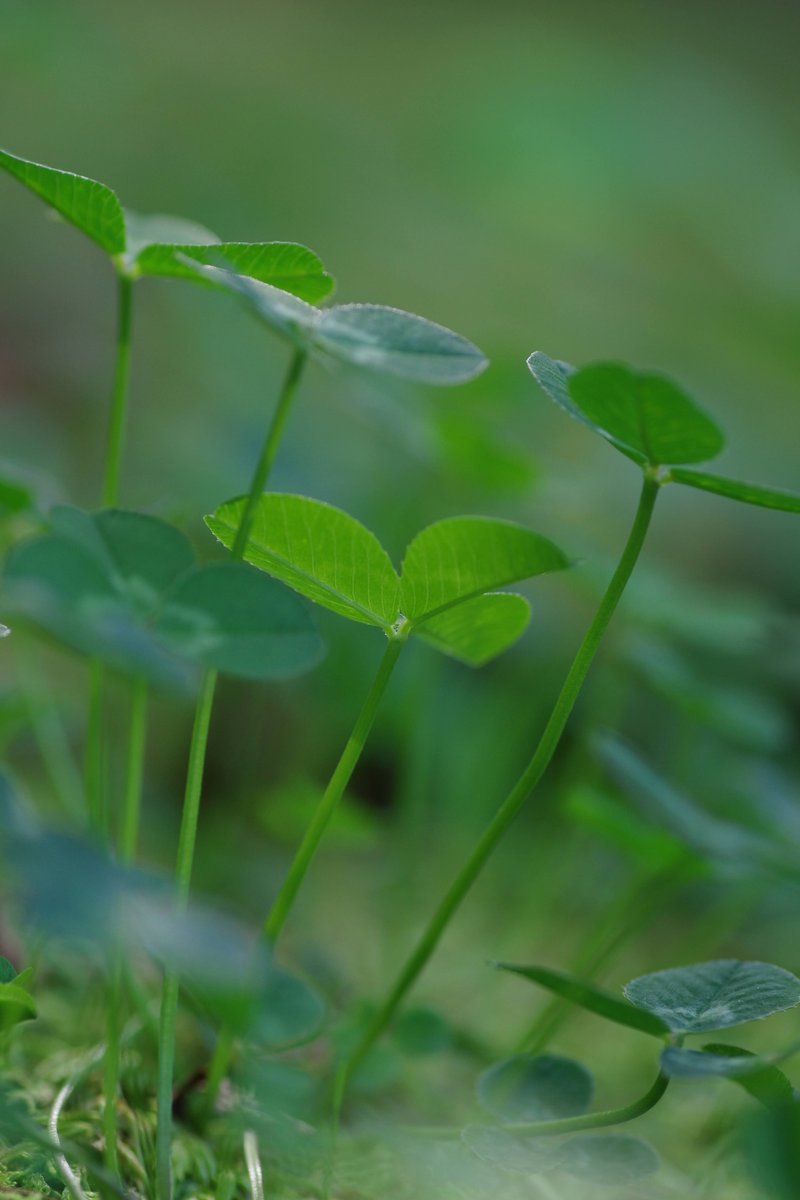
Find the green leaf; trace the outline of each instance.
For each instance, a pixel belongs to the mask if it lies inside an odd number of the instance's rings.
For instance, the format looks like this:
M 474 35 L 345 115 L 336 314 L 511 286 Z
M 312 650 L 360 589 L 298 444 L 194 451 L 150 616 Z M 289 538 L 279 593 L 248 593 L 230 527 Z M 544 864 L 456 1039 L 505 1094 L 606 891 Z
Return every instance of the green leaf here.
M 399 581 L 390 559 L 373 534 L 352 517 L 331 505 L 301 496 L 270 493 L 261 496 L 257 504 L 245 555 L 248 562 L 272 575 L 315 602 L 353 620 L 390 630 L 398 615 Z M 239 499 L 227 502 L 205 520 L 209 529 L 228 549 L 233 546 L 246 501 Z
M 783 489 L 765 487 L 754 483 L 736 480 L 717 475 L 690 469 L 675 468 L 670 471 L 669 476 L 672 481 L 752 505 L 776 510 L 796 513 L 800 512 L 800 494 Z
M 800 979 L 782 968 L 769 964 L 728 959 L 713 961 L 657 972 L 636 978 L 624 987 L 624 992 L 631 1003 L 662 1020 L 673 1033 L 695 1033 L 712 1031 L 763 1018 L 800 1004 Z
M 13 965 L 7 958 L 0 956 L 0 985 L 12 982 L 17 978 L 18 973 Z
M 132 268 L 138 275 L 175 277 L 242 294 L 242 287 L 234 286 L 229 278 L 230 272 L 267 284 L 313 304 L 323 300 L 333 290 L 333 279 L 325 270 L 318 256 L 301 244 L 284 242 L 252 243 L 222 242 L 199 226 L 196 238 L 179 222 L 173 229 L 168 223 L 161 227 L 142 228 L 134 252 L 130 255 Z M 194 264 L 220 268 L 210 273 L 198 271 Z M 170 222 L 169 218 L 149 219 Z M 147 219 L 137 218 L 142 223 Z
M 526 966 L 500 962 L 492 964 L 499 968 L 520 975 L 589 1011 L 621 1025 L 661 1038 L 668 1032 L 669 1026 L 659 1016 L 643 1011 L 592 985 L 575 979 L 561 972 L 537 966 Z
M 668 1047 L 662 1052 L 661 1063 L 663 1071 L 672 1077 L 693 1078 L 712 1076 L 730 1078 L 766 1107 L 771 1108 L 793 1103 L 794 1093 L 791 1082 L 774 1063 L 798 1051 L 797 1043 L 778 1055 L 759 1056 L 736 1046 L 712 1043 L 704 1046 L 702 1050 L 692 1050 L 681 1047 Z
M 569 566 L 568 560 L 553 543 L 528 529 L 512 522 L 480 517 L 454 517 L 437 522 L 420 532 L 408 546 L 402 566 L 400 604 L 403 615 L 414 624 L 418 624 L 465 600 L 510 583 Z
M 641 465 L 701 462 L 717 456 L 725 441 L 717 426 L 667 377 L 654 373 L 636 372 L 623 364 L 599 363 L 576 370 L 535 351 L 528 360 L 529 369 L 545 391 L 562 409 L 602 436 L 624 454 Z
M 2 982 L 0 986 L 0 1030 L 5 1031 L 23 1021 L 35 1018 L 37 1014 L 35 1002 L 28 992 L 13 982 Z
M 0 150 L 0 166 L 26 186 L 112 256 L 122 254 L 125 249 L 125 221 L 122 208 L 115 193 L 101 183 L 70 172 L 62 171 L 29 161 Z
M 565 1147 L 562 1141 L 539 1137 L 527 1137 L 496 1126 L 469 1126 L 462 1131 L 462 1141 L 478 1159 L 492 1167 L 515 1174 L 534 1175 L 545 1173 L 558 1168 L 563 1159 Z
M 596 1184 L 613 1185 L 630 1183 L 654 1173 L 659 1170 L 660 1160 L 654 1149 L 645 1141 L 635 1136 L 623 1134 L 582 1134 L 569 1140 L 564 1148 L 561 1169 L 579 1179 Z
M 487 365 L 487 360 L 480 350 L 466 339 L 444 327 L 418 316 L 389 307 L 372 304 L 346 304 L 323 310 L 315 324 L 313 341 L 316 348 L 331 356 L 356 365 L 414 381 L 440 385 L 464 383 L 481 373 Z
M 594 1090 L 594 1082 L 591 1073 L 580 1063 L 571 1059 L 550 1054 L 537 1056 L 521 1054 L 496 1063 L 481 1074 L 477 1082 L 477 1099 L 487 1111 L 504 1121 L 512 1122 L 541 1121 L 580 1115 L 588 1110 Z
M 270 1050 L 284 1049 L 306 1043 L 319 1034 L 325 1015 L 325 1006 L 318 993 L 297 976 L 273 963 L 265 972 L 256 992 L 256 1009 L 247 1038 Z
M 289 678 L 315 665 L 322 658 L 323 644 L 304 606 L 284 587 L 244 564 L 231 562 L 197 565 L 183 574 L 168 593 L 158 615 L 155 627 L 158 635 L 175 654 L 237 677 L 263 680 Z
M 449 1049 L 453 1044 L 453 1031 L 444 1018 L 434 1010 L 423 1006 L 407 1010 L 400 1015 L 392 1030 L 392 1035 L 396 1043 L 404 1053 L 417 1057 L 429 1056 Z
M 169 250 L 185 246 L 193 250 L 199 247 L 219 245 L 219 239 L 216 234 L 199 224 L 181 217 L 164 214 L 141 214 L 126 208 L 124 212 L 126 228 L 126 249 L 125 260 L 128 270 L 132 268 L 143 251 L 150 247 Z
M 473 667 L 481 666 L 505 651 L 520 637 L 527 627 L 531 613 L 530 606 L 525 598 L 511 593 L 489 593 L 463 602 L 431 618 L 415 630 L 416 634 L 436 649 Z
M 54 533 L 19 544 L 8 555 L 4 581 L 5 603 L 62 643 L 82 653 L 95 655 L 123 672 L 144 677 L 161 686 L 186 689 L 194 679 L 196 664 L 246 678 L 285 679 L 313 666 L 321 657 L 321 642 L 303 605 L 289 592 L 243 564 L 231 562 L 196 566 L 190 543 L 178 530 L 154 517 L 117 509 L 89 515 L 76 509 L 59 508 L 53 514 Z

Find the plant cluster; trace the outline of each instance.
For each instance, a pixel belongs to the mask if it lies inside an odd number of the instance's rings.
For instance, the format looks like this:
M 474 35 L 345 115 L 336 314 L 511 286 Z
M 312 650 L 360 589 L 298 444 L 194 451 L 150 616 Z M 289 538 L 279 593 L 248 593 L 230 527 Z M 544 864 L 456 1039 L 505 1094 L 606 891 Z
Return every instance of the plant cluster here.
M 0 601 L 5 622 L 81 655 L 87 669 L 83 770 L 77 774 L 58 731 L 36 729 L 51 790 L 70 832 L 54 832 L 26 805 L 9 773 L 1 780 L 3 851 L 15 924 L 31 958 L 23 972 L 0 959 L 0 1017 L 4 1038 L 24 1037 L 36 1015 L 36 965 L 60 947 L 79 945 L 102 966 L 105 1044 L 69 1066 L 44 1129 L 16 1094 L 12 1072 L 0 1098 L 0 1130 L 13 1158 L 27 1146 L 41 1168 L 41 1189 L 58 1189 L 54 1171 L 74 1197 L 133 1189 L 161 1200 L 193 1188 L 229 1197 L 246 1185 L 255 1199 L 269 1195 L 347 1195 L 348 1161 L 372 1154 L 348 1125 L 349 1099 L 371 1069 L 379 1040 L 389 1033 L 413 1053 L 426 1053 L 449 1035 L 437 1014 L 403 1007 L 450 922 L 553 759 L 609 623 L 638 562 L 661 490 L 674 483 L 761 507 L 800 513 L 800 495 L 715 474 L 703 467 L 724 443 L 717 424 L 668 378 L 610 362 L 574 369 L 537 351 L 527 361 L 534 380 L 555 403 L 641 469 L 641 490 L 630 533 L 529 760 L 448 886 L 382 1000 L 352 1018 L 344 1036 L 331 1036 L 321 986 L 284 958 L 279 938 L 360 759 L 396 663 L 410 638 L 476 669 L 510 648 L 529 625 L 529 603 L 509 587 L 572 566 L 570 556 L 546 537 L 513 521 L 470 515 L 435 521 L 413 537 L 398 568 L 375 535 L 350 515 L 314 498 L 267 491 L 270 473 L 308 359 L 431 385 L 460 385 L 486 368 L 482 353 L 463 337 L 418 316 L 375 304 L 326 305 L 334 283 L 315 254 L 299 244 L 227 242 L 185 219 L 132 214 L 103 184 L 0 152 L 0 166 L 99 246 L 111 261 L 118 287 L 118 338 L 99 511 L 59 506 L 43 514 L 30 490 L 11 479 L 0 486 L 7 531 Z M 623 999 L 591 983 L 592 963 L 579 977 L 539 965 L 496 964 L 554 994 L 557 1006 L 514 1055 L 484 1068 L 477 1081 L 478 1118 L 462 1126 L 396 1130 L 399 1160 L 413 1144 L 413 1171 L 434 1170 L 440 1194 L 547 1195 L 547 1178 L 626 1186 L 658 1170 L 656 1151 L 637 1136 L 604 1131 L 633 1120 L 662 1100 L 673 1077 L 729 1076 L 783 1119 L 796 1103 L 779 1065 L 798 1045 L 758 1056 L 724 1042 L 687 1046 L 684 1042 L 799 1005 L 800 979 L 777 965 L 722 959 L 657 972 L 629 982 Z M 274 685 L 317 667 L 325 651 L 308 602 L 383 634 L 383 654 L 345 745 L 257 936 L 192 897 L 192 880 L 207 748 L 219 675 Z M 289 345 L 290 361 L 248 488 L 204 518 L 210 534 L 199 559 L 185 533 L 157 516 L 121 508 L 135 285 L 150 276 L 165 276 L 233 295 L 248 313 Z M 172 884 L 139 866 L 141 807 L 151 694 L 195 698 L 182 816 Z M 566 1002 L 662 1043 L 656 1076 L 639 1098 L 616 1109 L 593 1109 L 593 1076 L 583 1064 L 546 1051 Z M 180 1013 L 215 1037 L 196 1086 L 175 1090 L 176 1029 Z M 665 789 L 622 743 L 606 738 L 600 750 L 611 768 L 640 791 Z M 91 1078 L 103 1079 L 94 1130 L 67 1126 L 70 1097 Z M 673 847 L 647 870 L 658 882 L 695 869 L 698 848 Z M 120 1085 L 127 1052 L 141 1041 L 155 1048 L 156 1075 Z M 230 1167 L 203 1181 L 203 1138 L 221 1124 Z M 108 720 L 110 689 L 121 679 L 129 696 L 123 743 Z M 286 1051 L 321 1046 L 300 1071 Z M 122 764 L 120 788 L 110 785 L 109 757 Z M 231 1113 L 229 1079 L 244 1081 Z M 774 870 L 781 857 L 774 845 L 762 851 Z M 152 1005 L 153 963 L 158 966 L 157 1007 Z M 595 825 L 612 819 L 594 804 Z

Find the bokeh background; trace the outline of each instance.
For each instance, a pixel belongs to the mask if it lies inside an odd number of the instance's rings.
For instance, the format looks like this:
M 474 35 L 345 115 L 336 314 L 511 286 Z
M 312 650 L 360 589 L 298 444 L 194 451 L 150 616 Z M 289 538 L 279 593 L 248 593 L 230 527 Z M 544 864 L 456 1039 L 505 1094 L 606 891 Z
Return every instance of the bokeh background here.
M 800 372 L 800 91 L 796 62 L 800 9 L 780 0 L 717 4 L 628 2 L 371 4 L 365 0 L 140 0 L 135 5 L 83 0 L 0 0 L 0 107 L 3 145 L 15 153 L 106 181 L 130 208 L 186 215 L 231 240 L 294 239 L 315 248 L 337 280 L 337 300 L 373 300 L 418 312 L 470 336 L 491 358 L 491 369 L 467 387 L 437 393 L 312 367 L 290 423 L 272 484 L 340 504 L 373 528 L 397 558 L 420 525 L 463 510 L 527 521 L 582 560 L 575 573 L 531 587 L 536 619 L 520 648 L 480 675 L 414 651 L 394 682 L 343 819 L 298 908 L 294 945 L 358 994 L 375 993 L 400 958 L 449 873 L 526 759 L 633 512 L 636 469 L 552 408 L 524 369 L 533 348 L 577 364 L 608 357 L 669 372 L 721 422 L 729 437 L 720 469 L 777 485 L 798 486 Z M 580 818 L 574 789 L 600 786 L 588 734 L 610 726 L 698 803 L 759 823 L 778 818 L 783 838 L 800 837 L 795 789 L 799 708 L 798 520 L 674 488 L 663 494 L 639 584 L 544 790 L 475 892 L 419 992 L 501 1048 L 510 1022 L 524 1028 L 536 1006 L 523 984 L 486 976 L 488 958 L 527 958 L 565 967 L 602 916 L 635 896 L 640 862 Z M 113 350 L 114 278 L 102 255 L 9 180 L 0 180 L 0 383 L 3 467 L 37 478 L 45 499 L 95 504 Z M 139 284 L 125 504 L 180 520 L 203 552 L 215 553 L 200 517 L 245 486 L 286 360 L 286 350 L 227 298 L 164 280 Z M 261 911 L 353 718 L 380 651 L 379 635 L 321 616 L 330 656 L 311 678 L 280 690 L 226 685 L 215 722 L 198 863 L 200 885 L 253 918 Z M 800 967 L 793 926 L 797 893 L 751 877 L 743 873 L 677 891 L 618 953 L 606 979 L 731 951 Z M 164 703 L 154 721 L 147 798 L 146 856 L 167 865 L 173 850 L 191 710 Z M 611 1070 L 608 1099 L 623 1098 L 643 1058 L 614 1032 L 591 1050 L 591 1020 L 565 1027 L 560 1044 Z M 82 718 L 82 671 L 57 653 L 45 662 L 77 739 Z M 692 1134 L 699 1142 L 732 1099 L 713 1084 L 692 1094 L 714 1102 Z M 690 681 L 666 683 L 656 659 L 675 655 Z M 9 735 L 16 761 L 34 777 L 32 746 Z M 700 914 L 708 919 L 705 946 L 685 944 Z

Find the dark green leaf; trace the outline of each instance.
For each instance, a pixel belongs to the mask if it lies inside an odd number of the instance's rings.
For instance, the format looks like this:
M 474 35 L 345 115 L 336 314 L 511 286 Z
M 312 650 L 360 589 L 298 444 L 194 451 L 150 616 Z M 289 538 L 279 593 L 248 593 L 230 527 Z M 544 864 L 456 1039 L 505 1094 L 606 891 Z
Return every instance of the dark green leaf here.
M 248 562 L 272 575 L 317 603 L 353 620 L 390 629 L 398 615 L 399 582 L 391 561 L 373 534 L 347 513 L 322 502 L 295 495 L 265 494 L 259 499 L 245 553 Z M 244 498 L 225 503 L 205 522 L 218 539 L 229 548 L 233 546 L 245 504 Z
M 489 593 L 461 603 L 429 619 L 415 630 L 416 634 L 438 650 L 473 667 L 480 667 L 506 650 L 523 634 L 530 620 L 530 606 L 525 598 L 511 593 Z
M 777 488 L 769 488 L 753 483 L 741 481 L 690 469 L 675 468 L 669 472 L 672 481 L 752 505 L 783 511 L 796 513 L 800 512 L 800 494 Z
M 578 1005 L 583 1008 L 616 1023 L 632 1028 L 662 1039 L 670 1027 L 658 1016 L 645 1012 L 590 984 L 582 982 L 566 974 L 543 967 L 518 965 L 500 962 L 493 965 L 522 976 Z
M 607 1185 L 627 1184 L 655 1173 L 660 1167 L 659 1157 L 648 1143 L 637 1137 L 623 1134 L 582 1134 L 569 1140 L 564 1147 L 561 1169 L 577 1178 L 591 1183 Z
M 779 1055 L 759 1056 L 738 1047 L 724 1044 L 707 1044 L 700 1050 L 692 1050 L 681 1047 L 668 1047 L 662 1052 L 661 1061 L 663 1072 L 673 1077 L 693 1078 L 710 1076 L 731 1078 L 767 1107 L 776 1107 L 794 1102 L 794 1093 L 791 1083 L 774 1063 L 798 1051 L 797 1043 Z
M 674 384 L 662 375 L 635 371 L 621 364 L 599 363 L 577 370 L 535 351 L 528 361 L 529 369 L 545 391 L 561 408 L 599 434 L 623 453 L 641 465 L 701 462 L 716 456 L 723 447 L 723 437 L 716 425 Z
M 238 677 L 267 680 L 289 678 L 315 665 L 322 657 L 323 645 L 303 604 L 283 586 L 241 563 L 225 562 L 195 566 L 183 574 L 168 593 L 158 615 L 155 628 L 160 638 L 177 655 Z
M 405 1053 L 414 1056 L 427 1056 L 445 1051 L 453 1045 L 453 1033 L 449 1025 L 439 1013 L 429 1008 L 418 1007 L 410 1009 L 400 1015 L 392 1030 L 393 1039 Z
M 487 360 L 478 348 L 461 336 L 421 317 L 392 308 L 371 304 L 347 304 L 323 310 L 314 327 L 313 344 L 325 353 L 356 365 L 415 381 L 441 385 L 461 383 L 473 378 L 486 368 Z
M 480 1103 L 487 1111 L 506 1122 L 535 1122 L 579 1115 L 587 1111 L 591 1102 L 594 1086 L 592 1075 L 580 1062 L 553 1054 L 536 1056 L 521 1054 L 496 1063 L 481 1074 L 477 1082 L 477 1096 Z
M 28 161 L 0 150 L 0 166 L 26 186 L 99 245 L 111 256 L 120 255 L 125 251 L 125 223 L 123 211 L 116 194 L 103 184 L 76 174 L 58 170 Z
M 0 984 L 10 983 L 17 978 L 18 973 L 11 962 L 7 958 L 0 956 Z
M 707 962 L 657 972 L 634 979 L 624 987 L 625 994 L 634 1005 L 660 1019 L 675 1033 L 695 1033 L 712 1031 L 763 1018 L 800 1004 L 800 979 L 782 968 L 769 964 L 728 959 Z
M 400 606 L 404 616 L 414 624 L 424 621 L 452 606 L 477 595 L 526 578 L 567 567 L 570 561 L 553 543 L 527 528 L 512 522 L 480 517 L 454 517 L 437 522 L 420 532 L 408 546 L 402 565 Z
M 494 1126 L 476 1126 L 467 1126 L 462 1133 L 462 1141 L 481 1161 L 493 1167 L 516 1174 L 535 1175 L 551 1171 L 559 1167 L 563 1158 L 565 1148 L 563 1142 L 539 1137 L 528 1137 Z

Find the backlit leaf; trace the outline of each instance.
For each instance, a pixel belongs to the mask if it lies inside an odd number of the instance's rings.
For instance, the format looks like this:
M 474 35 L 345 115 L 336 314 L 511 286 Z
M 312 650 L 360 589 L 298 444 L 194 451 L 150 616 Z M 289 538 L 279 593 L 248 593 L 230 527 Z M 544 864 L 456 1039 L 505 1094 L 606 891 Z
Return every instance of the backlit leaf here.
M 418 636 L 440 651 L 473 667 L 480 667 L 506 650 L 523 634 L 530 620 L 530 606 L 525 598 L 511 593 L 489 593 L 463 602 L 427 620 L 414 631 Z
M 65 218 L 98 244 L 110 255 L 118 255 L 125 251 L 125 221 L 122 208 L 115 193 L 103 184 L 85 177 L 32 162 L 0 150 L 0 166 L 26 186 Z
M 317 603 L 353 620 L 389 629 L 397 618 L 399 582 L 390 559 L 373 534 L 348 514 L 325 503 L 300 496 L 271 493 L 261 496 L 257 504 L 245 555 L 246 560 Z M 233 547 L 245 503 L 243 498 L 226 503 L 205 520 L 209 528 L 226 547 Z
M 0 983 L 0 1031 L 5 1031 L 23 1021 L 35 1018 L 37 1014 L 35 1002 L 28 992 L 14 982 Z
M 776 510 L 796 513 L 800 512 L 800 494 L 783 489 L 773 488 L 690 469 L 675 468 L 669 472 L 672 481 L 752 505 Z
M 493 965 L 522 976 L 587 1010 L 614 1022 L 663 1039 L 670 1026 L 658 1015 L 642 1010 L 591 984 L 585 983 L 563 973 L 538 966 L 526 966 L 500 962 Z
M 529 369 L 545 391 L 561 408 L 599 434 L 623 453 L 641 465 L 701 462 L 717 456 L 723 446 L 723 437 L 716 425 L 669 379 L 659 374 L 634 371 L 623 364 L 599 363 L 576 370 L 535 351 L 528 360 Z
M 512 522 L 480 517 L 455 517 L 440 521 L 426 528 L 414 538 L 408 547 L 402 564 L 400 606 L 404 616 L 413 623 L 419 623 L 468 598 L 529 577 L 564 568 L 569 565 L 567 558 L 554 544 L 533 531 Z
M 784 969 L 767 963 L 725 959 L 661 971 L 636 978 L 625 986 L 624 991 L 631 1003 L 662 1020 L 674 1033 L 695 1033 L 712 1031 L 763 1018 L 800 1004 L 800 979 Z
M 480 1103 L 486 1110 L 502 1120 L 510 1122 L 540 1121 L 580 1115 L 588 1110 L 594 1090 L 593 1076 L 582 1064 L 572 1059 L 550 1054 L 537 1056 L 522 1054 L 496 1063 L 481 1074 L 477 1082 L 477 1096 Z
M 176 277 L 242 294 L 241 288 L 232 286 L 229 271 L 291 294 L 313 304 L 325 298 L 333 289 L 333 279 L 325 270 L 318 256 L 301 244 L 281 242 L 257 243 L 220 242 L 210 233 L 205 243 L 192 239 L 179 228 L 172 230 L 165 226 L 159 237 L 143 244 L 133 257 L 133 269 L 140 275 Z M 198 271 L 192 264 L 220 268 L 213 272 Z

